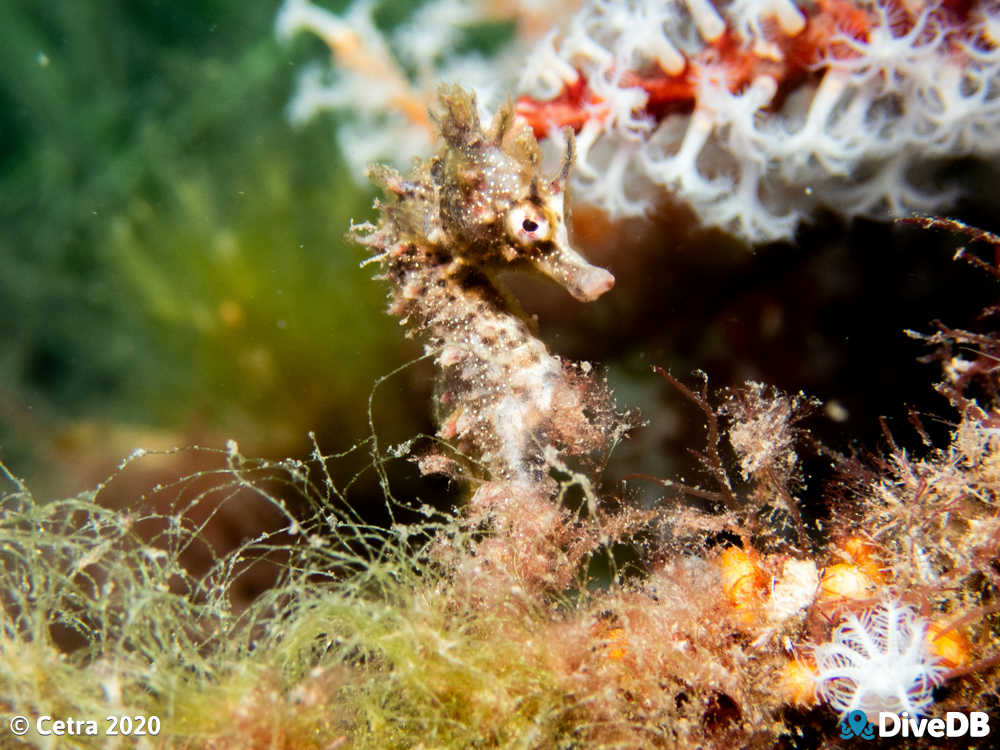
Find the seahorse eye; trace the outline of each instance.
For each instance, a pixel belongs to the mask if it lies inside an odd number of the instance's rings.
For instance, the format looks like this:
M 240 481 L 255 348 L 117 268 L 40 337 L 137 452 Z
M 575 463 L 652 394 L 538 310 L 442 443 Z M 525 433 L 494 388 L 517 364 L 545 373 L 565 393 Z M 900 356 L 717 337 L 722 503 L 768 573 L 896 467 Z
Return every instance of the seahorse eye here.
M 546 217 L 543 209 L 530 201 L 524 201 L 510 209 L 507 216 L 506 227 L 510 238 L 520 245 L 525 247 L 550 240 L 553 232 L 552 224 Z

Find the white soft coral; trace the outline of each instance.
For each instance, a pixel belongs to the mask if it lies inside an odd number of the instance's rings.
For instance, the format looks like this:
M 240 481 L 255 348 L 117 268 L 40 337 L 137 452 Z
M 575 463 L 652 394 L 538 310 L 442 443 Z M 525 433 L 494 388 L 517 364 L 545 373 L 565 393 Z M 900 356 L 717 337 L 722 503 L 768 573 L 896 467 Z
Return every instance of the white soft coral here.
M 576 199 L 602 207 L 615 218 L 654 210 L 664 192 L 690 205 L 704 225 L 719 226 L 754 243 L 791 238 L 800 220 L 824 205 L 846 215 L 903 216 L 912 211 L 939 211 L 953 201 L 954 193 L 933 181 L 940 165 L 968 155 L 994 164 L 1000 156 L 1000 4 L 980 2 L 961 12 L 946 1 L 857 0 L 836 4 L 797 0 L 588 0 L 560 37 L 550 36 L 522 72 L 520 88 L 528 97 L 553 99 L 557 84 L 586 82 L 590 93 L 576 114 L 586 118 L 575 177 Z M 580 123 L 537 117 L 536 130 Z M 552 113 L 569 104 L 557 100 Z
M 814 653 L 817 669 L 817 691 L 819 696 L 842 715 L 858 710 L 864 711 L 870 721 L 877 721 L 879 712 L 907 712 L 913 715 L 925 713 L 932 701 L 932 689 L 942 681 L 945 670 L 928 650 L 926 639 L 926 622 L 910 607 L 888 599 L 863 612 L 860 617 L 850 613 L 833 632 L 831 642 L 816 647 Z

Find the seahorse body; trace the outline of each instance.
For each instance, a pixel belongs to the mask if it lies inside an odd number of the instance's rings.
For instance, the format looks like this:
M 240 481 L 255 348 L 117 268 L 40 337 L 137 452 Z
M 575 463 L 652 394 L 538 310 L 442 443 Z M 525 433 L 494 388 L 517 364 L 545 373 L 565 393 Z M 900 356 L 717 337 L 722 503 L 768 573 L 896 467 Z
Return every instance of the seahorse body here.
M 394 199 L 389 203 L 375 202 L 381 214 L 377 225 L 353 226 L 351 237 L 370 248 L 390 284 L 390 311 L 425 337 L 442 371 L 436 396 L 440 435 L 487 468 L 491 479 L 534 485 L 545 483 L 548 469 L 543 453 L 551 445 L 561 454 L 584 455 L 603 448 L 622 428 L 605 383 L 590 372 L 590 366 L 568 363 L 549 353 L 514 300 L 504 293 L 495 278 L 500 270 L 530 267 L 554 279 L 581 302 L 594 300 L 613 286 L 613 275 L 588 263 L 569 244 L 564 202 L 572 148 L 568 149 L 560 175 L 544 179 L 540 172 L 541 152 L 529 127 L 514 128 L 512 108 L 502 108 L 487 131 L 480 126 L 473 97 L 457 87 L 444 87 L 432 114 L 444 142 L 439 152 L 405 177 L 385 166 L 374 167 L 370 175 Z

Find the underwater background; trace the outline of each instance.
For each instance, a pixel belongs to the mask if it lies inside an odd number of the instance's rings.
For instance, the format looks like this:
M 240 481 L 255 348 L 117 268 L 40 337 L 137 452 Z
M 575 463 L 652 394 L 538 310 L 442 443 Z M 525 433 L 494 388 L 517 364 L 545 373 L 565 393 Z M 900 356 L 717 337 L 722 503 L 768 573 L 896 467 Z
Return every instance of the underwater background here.
M 386 288 L 345 235 L 352 223 L 373 219 L 375 190 L 358 180 L 334 133 L 357 116 L 350 106 L 293 124 L 289 109 L 301 70 L 331 51 L 311 34 L 275 39 L 276 2 L 217 0 L 6 0 L 0 6 L 0 461 L 8 470 L 1 555 L 7 583 L 40 569 L 51 594 L 44 607 L 12 583 L 0 600 L 10 615 L 1 680 L 19 706 L 133 706 L 171 716 L 178 747 L 194 747 L 217 732 L 220 747 L 242 747 L 271 730 L 244 718 L 276 714 L 292 739 L 281 746 L 335 747 L 359 726 L 357 747 L 410 746 L 432 726 L 445 746 L 463 747 L 491 719 L 494 746 L 512 747 L 554 715 L 551 747 L 571 747 L 589 709 L 565 705 L 567 679 L 592 678 L 581 694 L 617 701 L 609 712 L 633 729 L 636 694 L 662 700 L 664 738 L 695 688 L 664 692 L 644 667 L 673 627 L 704 636 L 703 652 L 746 679 L 746 705 L 759 706 L 788 657 L 776 638 L 758 662 L 758 632 L 719 585 L 685 608 L 717 573 L 716 552 L 739 539 L 731 530 L 637 530 L 623 521 L 617 547 L 575 522 L 583 500 L 573 495 L 565 539 L 538 523 L 538 542 L 552 553 L 573 547 L 574 589 L 528 588 L 526 614 L 476 600 L 472 563 L 487 535 L 482 519 L 447 515 L 471 494 L 460 482 L 421 474 L 409 451 L 434 432 L 432 363 L 386 311 Z M 903 330 L 988 329 L 980 312 L 996 298 L 995 278 L 953 257 L 964 240 L 953 232 L 819 213 L 789 241 L 753 247 L 667 203 L 648 219 L 611 220 L 594 207 L 574 206 L 573 241 L 589 259 L 615 273 L 615 289 L 584 307 L 547 280 L 516 274 L 506 279 L 549 350 L 605 372 L 620 409 L 639 409 L 641 425 L 614 451 L 603 477 L 604 500 L 659 515 L 664 529 L 681 515 L 659 479 L 704 474 L 705 413 L 652 371 L 661 366 L 688 383 L 691 371 L 706 371 L 712 395 L 754 381 L 822 401 L 807 417 L 809 447 L 798 460 L 794 488 L 806 522 L 835 517 L 831 458 L 920 455 L 944 474 L 950 460 L 929 447 L 948 445 L 960 421 L 935 386 L 942 362 Z M 963 158 L 934 173 L 941 191 L 963 188 L 948 214 L 987 231 L 1000 231 L 996 165 Z M 961 585 L 977 620 L 975 658 L 993 660 L 998 631 L 992 584 L 978 568 Z M 519 33 L 509 7 L 501 2 L 491 21 L 463 25 L 455 46 L 488 57 Z M 769 707 L 768 741 L 799 726 L 835 735 L 835 713 L 787 707 Z M 815 571 L 839 565 L 847 545 L 817 526 L 807 558 Z M 374 22 L 385 32 L 406 24 L 424 4 L 392 0 L 375 5 Z M 733 718 L 711 675 L 704 682 L 706 736 Z M 742 673 L 725 660 L 738 639 L 758 673 Z M 964 709 L 981 685 L 970 679 L 944 697 Z M 772 513 L 769 544 L 792 539 L 788 517 Z M 782 628 L 803 639 L 807 615 L 797 611 Z M 566 640 L 566 663 L 552 664 L 546 643 Z M 996 515 L 992 495 L 971 517 L 985 525 Z M 698 671 L 674 653 L 670 679 Z M 491 697 L 498 679 L 511 689 L 502 706 Z M 774 571 L 787 562 L 760 545 Z M 878 469 L 901 487 L 887 457 Z M 474 693 L 479 702 L 452 701 L 452 693 Z M 876 579 L 885 591 L 907 578 Z M 746 497 L 762 494 L 744 475 Z M 966 536 L 944 537 L 961 551 Z M 340 14 L 350 3 L 324 3 Z
M 0 456 L 44 495 L 70 494 L 95 483 L 132 449 L 220 443 L 232 436 L 253 455 L 301 455 L 313 430 L 322 444 L 340 450 L 367 433 L 366 400 L 375 380 L 421 352 L 384 313 L 384 290 L 358 265 L 363 253 L 343 239 L 351 220 L 369 219 L 374 192 L 350 177 L 332 133 L 350 109 L 291 126 L 287 112 L 298 69 L 328 52 L 322 42 L 306 33 L 279 44 L 273 30 L 278 3 L 163 2 L 40 3 L 10 0 L 0 7 L 0 256 L 0 316 L 4 322 L 0 362 Z M 575 225 L 583 250 L 619 277 L 614 294 L 590 307 L 569 306 L 563 291 L 529 278 L 512 282 L 550 346 L 568 356 L 605 363 L 622 402 L 640 406 L 651 425 L 642 436 L 645 470 L 661 475 L 683 462 L 688 433 L 649 375 L 651 365 L 707 370 L 718 387 L 755 378 L 837 402 L 850 422 L 827 422 L 827 432 L 862 438 L 879 434 L 871 413 L 901 414 L 899 403 L 935 404 L 925 376 L 910 369 L 921 348 L 900 332 L 948 314 L 953 324 L 967 322 L 982 299 L 968 290 L 983 281 L 950 262 L 950 239 L 870 221 L 846 225 L 826 215 L 799 232 L 795 246 L 780 243 L 752 251 L 717 231 L 699 231 L 690 216 L 664 211 L 651 222 L 609 222 L 581 208 Z M 379 412 L 393 440 L 429 430 L 430 369 L 419 364 L 379 392 Z M 991 172 L 971 161 L 951 168 L 947 181 L 970 186 L 954 214 L 984 228 L 996 227 Z M 513 25 L 502 20 L 465 27 L 459 46 L 489 52 L 512 35 Z M 389 30 L 411 17 L 420 3 L 378 3 L 375 22 Z

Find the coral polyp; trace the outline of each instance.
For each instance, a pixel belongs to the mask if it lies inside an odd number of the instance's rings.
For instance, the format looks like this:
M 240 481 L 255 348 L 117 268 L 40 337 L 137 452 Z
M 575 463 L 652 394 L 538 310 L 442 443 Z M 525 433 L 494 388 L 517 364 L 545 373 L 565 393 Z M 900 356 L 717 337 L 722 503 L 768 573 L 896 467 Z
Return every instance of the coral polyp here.
M 818 694 L 843 716 L 857 710 L 864 711 L 870 721 L 877 722 L 879 712 L 899 713 L 905 711 L 914 716 L 926 713 L 932 701 L 932 689 L 942 682 L 945 670 L 928 648 L 926 636 L 927 622 L 911 607 L 888 599 L 857 615 L 850 613 L 834 630 L 830 642 L 817 646 L 814 651 L 818 672 L 816 679 Z

